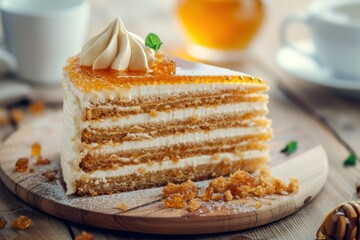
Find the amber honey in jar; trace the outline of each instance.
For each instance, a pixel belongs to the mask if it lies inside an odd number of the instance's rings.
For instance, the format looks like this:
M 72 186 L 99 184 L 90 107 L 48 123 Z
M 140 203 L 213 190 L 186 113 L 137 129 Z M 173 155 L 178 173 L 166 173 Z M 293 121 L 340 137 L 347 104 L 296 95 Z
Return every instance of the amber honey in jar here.
M 263 0 L 179 0 L 176 9 L 179 21 L 189 41 L 187 50 L 190 55 L 201 60 L 219 61 L 226 60 L 230 60 L 227 58 L 239 57 L 239 52 L 243 52 L 249 45 L 260 28 L 263 21 L 265 12 Z

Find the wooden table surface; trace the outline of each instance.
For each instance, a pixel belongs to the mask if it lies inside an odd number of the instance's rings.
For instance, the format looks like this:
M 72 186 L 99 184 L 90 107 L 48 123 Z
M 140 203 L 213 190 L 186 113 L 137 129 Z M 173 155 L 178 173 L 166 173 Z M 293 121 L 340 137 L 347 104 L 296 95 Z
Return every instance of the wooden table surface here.
M 308 206 L 296 213 L 282 220 L 268 225 L 245 231 L 222 234 L 195 236 L 191 237 L 198 239 L 314 239 L 316 231 L 327 212 L 343 201 L 355 199 L 359 200 L 356 194 L 356 185 L 360 183 L 360 165 L 349 168 L 343 168 L 343 160 L 352 152 L 360 156 L 360 102 L 353 99 L 348 99 L 340 97 L 328 90 L 305 83 L 287 74 L 277 67 L 275 63 L 275 56 L 280 46 L 278 34 L 281 22 L 287 15 L 305 9 L 310 0 L 293 1 L 283 0 L 268 0 L 268 15 L 263 28 L 251 50 L 251 56 L 236 64 L 227 64 L 222 66 L 256 75 L 268 80 L 271 86 L 270 97 L 270 116 L 274 121 L 274 126 L 281 126 L 288 125 L 297 127 L 311 135 L 321 143 L 328 154 L 330 170 L 328 180 L 323 190 Z M 174 30 L 175 20 L 171 18 L 172 14 L 169 10 L 169 3 L 165 4 L 166 0 L 148 0 L 145 7 L 139 8 L 140 4 L 145 4 L 143 0 L 132 1 L 106 0 L 108 1 L 92 0 L 91 30 L 90 35 L 95 34 L 116 16 L 121 16 L 130 30 L 138 32 L 143 36 L 152 31 L 161 35 L 166 51 L 176 55 L 181 55 L 183 46 L 182 39 L 179 33 Z M 92 228 L 61 220 L 45 214 L 25 204 L 4 187 L 0 180 L 0 216 L 4 216 L 10 222 L 22 214 L 30 217 L 34 224 L 26 231 L 16 231 L 8 228 L 0 230 L 0 239 L 12 239 L 16 237 L 20 239 L 72 239 L 83 230 L 90 232 L 96 239 L 186 239 L 190 237 L 159 236 L 119 232 Z M 13 127 L 9 126 L 0 130 L 3 137 L 13 131 Z M 298 38 L 307 35 L 305 30 L 293 32 L 294 37 Z

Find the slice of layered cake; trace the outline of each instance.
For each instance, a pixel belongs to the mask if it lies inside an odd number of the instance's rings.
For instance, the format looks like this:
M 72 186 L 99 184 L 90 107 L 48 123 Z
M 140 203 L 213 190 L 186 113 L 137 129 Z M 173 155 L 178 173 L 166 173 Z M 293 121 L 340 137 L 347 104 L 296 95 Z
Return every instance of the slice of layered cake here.
M 271 138 L 270 121 L 266 117 L 268 96 L 263 93 L 269 89 L 267 83 L 254 77 L 225 69 L 177 59 L 175 63 L 146 46 L 144 40 L 126 30 L 120 19 L 115 19 L 110 26 L 84 46 L 80 55 L 70 58 L 64 70 L 64 124 L 61 162 L 64 179 L 67 185 L 67 194 L 91 195 L 108 194 L 165 185 L 169 182 L 182 182 L 189 179 L 201 180 L 229 174 L 239 169 L 253 172 L 265 164 L 269 158 L 266 142 Z

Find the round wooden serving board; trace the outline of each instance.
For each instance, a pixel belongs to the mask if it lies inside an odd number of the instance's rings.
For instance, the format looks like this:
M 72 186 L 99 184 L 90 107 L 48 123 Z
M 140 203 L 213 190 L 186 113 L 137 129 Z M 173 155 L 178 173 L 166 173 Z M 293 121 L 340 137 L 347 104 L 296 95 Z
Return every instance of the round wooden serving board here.
M 62 113 L 58 112 L 44 117 L 22 127 L 10 136 L 0 150 L 0 177 L 8 188 L 16 195 L 29 204 L 49 214 L 78 223 L 104 228 L 137 232 L 163 234 L 195 234 L 214 233 L 246 229 L 269 223 L 288 216 L 301 208 L 314 198 L 322 188 L 326 181 L 328 170 L 327 158 L 323 148 L 314 141 L 297 129 L 275 130 L 276 137 L 271 143 L 271 169 L 274 175 L 283 179 L 287 179 L 292 176 L 297 177 L 300 181 L 300 191 L 296 194 L 285 196 L 270 196 L 260 199 L 248 198 L 246 203 L 242 200 L 236 200 L 226 203 L 222 201 L 202 203 L 201 208 L 190 213 L 183 209 L 170 209 L 164 207 L 161 193 L 163 188 L 156 188 L 123 193 L 106 196 L 90 197 L 66 196 L 59 163 L 59 156 L 61 143 Z M 24 173 L 15 172 L 15 163 L 19 157 L 30 157 L 31 145 L 35 142 L 39 142 L 42 147 L 42 156 L 51 160 L 51 164 L 46 166 L 37 166 L 32 159 L 29 168 L 35 169 L 32 173 L 28 171 Z M 286 156 L 280 153 L 280 149 L 289 141 L 294 139 L 298 141 L 299 149 L 294 155 Z M 56 170 L 56 180 L 49 183 L 42 173 Z M 209 181 L 197 182 L 202 191 Z M 116 207 L 123 203 L 129 208 L 125 211 Z M 263 203 L 262 207 L 254 208 L 257 201 Z

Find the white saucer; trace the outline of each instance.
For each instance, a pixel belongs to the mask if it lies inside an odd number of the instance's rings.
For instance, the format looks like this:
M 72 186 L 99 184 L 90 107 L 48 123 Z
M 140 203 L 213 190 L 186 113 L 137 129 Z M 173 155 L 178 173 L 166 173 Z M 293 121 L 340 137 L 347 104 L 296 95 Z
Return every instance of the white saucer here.
M 302 80 L 321 86 L 328 88 L 334 91 L 343 95 L 354 97 L 360 97 L 360 79 L 350 79 L 342 77 L 335 76 L 330 69 L 327 68 L 318 64 L 314 59 L 310 57 L 310 54 L 314 52 L 313 46 L 310 40 L 300 41 L 294 44 L 305 51 L 310 53 L 309 56 L 305 56 L 305 54 L 302 54 L 289 47 L 282 47 L 277 54 L 276 60 L 278 65 L 284 70 L 296 77 Z

